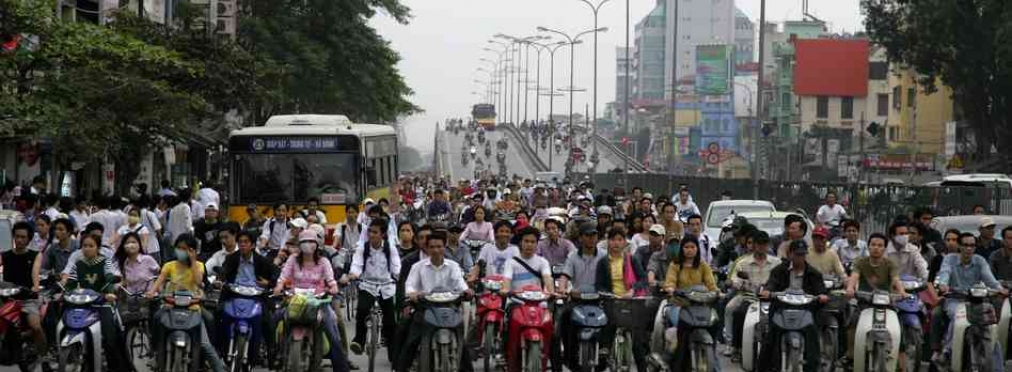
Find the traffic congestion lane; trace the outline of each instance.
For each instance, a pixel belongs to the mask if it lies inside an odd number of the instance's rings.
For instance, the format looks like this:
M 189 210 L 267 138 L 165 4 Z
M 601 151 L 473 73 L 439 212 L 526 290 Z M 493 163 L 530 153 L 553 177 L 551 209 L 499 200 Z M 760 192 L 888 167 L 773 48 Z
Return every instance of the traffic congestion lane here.
M 546 165 L 549 165 L 552 171 L 561 172 L 565 170 L 565 163 L 569 156 L 569 150 L 567 146 L 562 145 L 562 153 L 556 152 L 554 146 L 550 143 L 544 148 L 541 147 L 540 138 L 537 143 L 529 142 L 536 152 Z M 621 159 L 604 146 L 597 146 L 600 164 L 596 168 L 596 172 L 600 173 L 604 173 L 622 164 L 618 159 Z M 590 142 L 587 147 L 582 149 L 586 155 L 584 162 L 578 162 L 573 170 L 579 172 L 586 172 L 589 168 L 589 163 L 590 157 L 594 150 L 594 143 Z M 530 132 L 522 132 L 530 139 Z M 586 137 L 583 135 L 577 135 L 581 140 Z M 583 141 L 578 140 L 578 145 Z M 551 157 L 548 156 L 551 152 Z
M 465 136 L 467 132 L 463 130 L 455 135 L 450 131 L 441 130 L 440 133 L 443 137 L 446 148 L 439 151 L 446 154 L 443 161 L 451 165 L 448 170 L 453 179 L 458 180 L 462 178 L 470 179 L 474 177 L 476 162 L 470 159 L 467 164 L 463 164 L 461 156 L 464 152 Z M 525 161 L 517 148 L 517 144 L 507 137 L 508 147 L 506 151 L 506 157 L 507 175 L 517 174 L 526 178 L 532 178 L 534 173 Z M 482 159 L 484 169 L 490 169 L 494 174 L 498 174 L 497 150 L 495 146 L 497 141 L 507 135 L 499 130 L 486 132 L 485 137 L 487 142 L 491 142 L 492 150 L 491 156 L 486 156 L 484 152 L 484 145 L 478 145 L 476 135 L 474 140 L 477 150 L 476 159 Z

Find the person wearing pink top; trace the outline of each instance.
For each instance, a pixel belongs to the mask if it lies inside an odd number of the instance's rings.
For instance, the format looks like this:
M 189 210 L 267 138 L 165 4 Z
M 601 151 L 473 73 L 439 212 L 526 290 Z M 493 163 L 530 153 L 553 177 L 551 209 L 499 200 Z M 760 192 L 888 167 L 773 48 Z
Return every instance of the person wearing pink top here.
M 312 230 L 306 230 L 299 234 L 299 253 L 288 258 L 285 263 L 274 290 L 274 295 L 280 295 L 285 288 L 315 289 L 317 294 L 326 293 L 333 295 L 339 291 L 330 262 L 322 257 L 323 250 L 319 248 L 322 244 L 317 233 Z M 319 310 L 323 312 L 324 328 L 331 345 L 340 345 L 340 339 L 336 323 L 336 315 L 330 306 L 323 306 Z M 341 347 L 330 347 L 330 357 L 334 372 L 348 372 L 350 367 Z M 275 324 L 284 317 L 285 311 L 277 311 L 274 315 Z
M 461 240 L 478 240 L 485 241 L 490 243 L 494 241 L 494 233 L 493 224 L 486 221 L 487 210 L 483 206 L 479 205 L 473 206 L 475 220 L 467 224 L 461 235 Z

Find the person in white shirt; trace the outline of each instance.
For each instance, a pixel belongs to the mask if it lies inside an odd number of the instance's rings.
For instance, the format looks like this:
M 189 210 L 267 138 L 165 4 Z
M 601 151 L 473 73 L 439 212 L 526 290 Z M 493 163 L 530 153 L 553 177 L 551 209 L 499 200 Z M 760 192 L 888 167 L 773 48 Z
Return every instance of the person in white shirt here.
M 371 222 L 367 230 L 369 238 L 364 244 L 356 249 L 349 275 L 341 280 L 345 284 L 350 280 L 362 279 L 359 283 L 358 304 L 356 316 L 356 333 L 349 348 L 356 354 L 361 355 L 367 334 L 367 320 L 374 305 L 378 301 L 383 314 L 382 331 L 383 339 L 393 340 L 395 326 L 394 315 L 394 298 L 396 291 L 396 278 L 402 268 L 398 251 L 394 245 L 390 245 L 385 234 L 386 221 L 377 218 Z M 392 364 L 395 358 L 388 350 L 388 359 Z
M 837 195 L 834 191 L 830 191 L 825 195 L 826 203 L 819 208 L 816 215 L 817 223 L 826 227 L 829 228 L 837 227 L 842 220 L 842 219 L 846 217 L 846 211 L 841 205 L 837 204 Z
M 288 218 L 288 206 L 283 203 L 274 204 L 273 211 L 273 216 L 265 221 L 261 231 L 261 235 L 257 246 L 266 251 L 267 255 L 276 254 L 279 249 L 283 247 L 290 237 Z
M 704 232 L 702 228 L 703 224 L 703 217 L 697 214 L 689 216 L 686 224 L 688 228 L 687 233 L 697 237 L 699 244 L 700 256 L 703 262 L 713 265 L 713 254 L 718 245 L 709 235 Z
M 179 197 L 174 198 L 175 204 L 168 213 L 166 219 L 166 226 L 168 238 L 170 242 L 174 242 L 175 238 L 184 234 L 193 234 L 193 222 L 191 209 L 186 198 L 187 192 L 184 190 Z
M 221 243 L 222 248 L 216 252 L 209 258 L 205 264 L 205 269 L 208 275 L 216 275 L 214 268 L 222 266 L 226 258 L 231 254 L 237 251 L 238 247 L 236 240 L 240 228 L 238 224 L 234 222 L 225 222 L 222 226 L 218 233 L 219 240 Z
M 693 215 L 700 215 L 701 213 L 697 205 L 689 199 L 689 189 L 684 188 L 679 191 L 677 201 L 674 203 L 678 211 L 678 215 L 681 220 L 686 220 Z
M 306 209 L 302 211 L 303 217 L 308 219 L 311 215 L 316 217 L 318 223 L 322 225 L 327 225 L 327 220 L 326 215 L 323 211 L 319 209 L 319 198 L 313 197 L 308 200 Z
M 859 239 L 860 225 L 856 220 L 846 220 L 843 224 L 843 228 L 844 238 L 835 240 L 831 246 L 837 253 L 840 259 L 841 263 L 845 266 L 852 264 L 857 258 L 869 256 L 867 242 Z
M 121 237 L 129 233 L 136 233 L 139 237 L 142 251 L 146 251 L 151 241 L 156 239 L 151 239 L 151 234 L 149 229 L 142 223 L 141 212 L 140 208 L 131 208 L 128 213 L 127 223 L 119 227 L 117 230 L 111 246 L 118 248 Z
M 46 194 L 42 199 L 43 206 L 46 207 L 44 214 L 50 217 L 51 220 L 55 221 L 61 213 L 57 207 L 59 199 L 55 194 Z
M 86 200 L 82 197 L 78 197 L 75 202 L 74 208 L 69 214 L 70 218 L 74 224 L 75 231 L 78 231 L 89 223 L 90 223 L 90 214 Z
M 405 292 L 409 301 L 417 303 L 423 296 L 437 291 L 444 292 L 458 293 L 465 298 L 469 298 L 474 295 L 464 280 L 462 270 L 457 263 L 444 257 L 446 238 L 445 232 L 435 231 L 428 237 L 426 250 L 429 257 L 422 260 L 412 266 L 405 283 Z M 412 317 L 412 324 L 407 338 L 402 346 L 395 366 L 410 366 L 417 352 L 422 337 L 431 331 L 424 319 L 425 311 L 417 310 Z M 468 356 L 468 347 L 463 347 L 458 370 L 465 371 L 472 371 L 471 360 Z M 463 333 L 463 324 L 458 332 Z M 409 370 L 403 367 L 396 370 Z
M 509 243 L 512 237 L 512 225 L 507 221 L 500 221 L 496 223 L 494 228 L 495 238 L 494 242 L 483 246 L 478 255 L 478 262 L 485 262 L 485 276 L 498 275 L 502 275 L 505 269 L 507 262 L 520 255 L 519 248 L 515 245 Z M 472 279 L 478 279 L 479 267 L 475 264 L 470 275 Z
M 511 289 L 521 291 L 528 287 L 537 287 L 549 293 L 555 292 L 550 263 L 545 258 L 536 255 L 537 244 L 541 234 L 536 228 L 528 227 L 521 230 L 518 234 L 521 238 L 520 256 L 507 261 L 502 275 L 506 278 L 501 291 L 506 294 L 510 293 Z
M 51 244 L 54 240 L 54 234 L 52 234 L 51 228 L 53 219 L 51 219 L 47 214 L 37 215 L 34 221 L 35 228 L 35 232 L 28 248 L 30 250 L 38 252 L 44 252 Z
M 90 221 L 101 224 L 103 228 L 102 245 L 105 246 L 112 246 L 116 231 L 122 225 L 118 216 L 114 212 L 110 210 L 111 205 L 116 201 L 111 197 L 103 197 L 98 201 L 99 210 L 90 216 Z

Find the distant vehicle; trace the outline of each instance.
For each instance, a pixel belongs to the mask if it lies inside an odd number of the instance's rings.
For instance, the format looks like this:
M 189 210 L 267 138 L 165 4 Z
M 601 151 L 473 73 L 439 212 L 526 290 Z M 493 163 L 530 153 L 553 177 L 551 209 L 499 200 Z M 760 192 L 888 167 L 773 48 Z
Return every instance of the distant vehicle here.
M 750 224 L 754 225 L 760 230 L 766 232 L 771 237 L 784 234 L 784 221 L 787 216 L 794 215 L 802 216 L 807 226 L 806 238 L 810 239 L 815 225 L 808 217 L 796 212 L 776 211 L 772 212 L 743 212 L 735 215 L 746 218 Z
M 942 233 L 949 229 L 956 229 L 962 232 L 968 232 L 978 236 L 980 223 L 983 217 L 990 217 L 996 222 L 996 238 L 1001 240 L 1000 231 L 1008 226 L 1012 226 L 1012 216 L 1002 215 L 961 215 L 959 216 L 953 216 L 935 217 L 931 223 L 931 227 Z
M 479 126 L 480 126 L 486 130 L 494 130 L 496 122 L 496 113 L 494 104 L 480 103 L 482 104 L 476 104 L 472 106 L 472 116 Z
M 719 237 L 721 230 L 721 225 L 727 216 L 753 212 L 775 212 L 776 209 L 772 202 L 760 200 L 726 200 L 724 201 L 715 201 L 710 204 L 704 216 L 704 232 L 712 238 Z
M 1005 215 L 1012 214 L 1012 178 L 1004 174 L 995 174 L 979 173 L 977 174 L 969 174 L 951 175 L 944 178 L 940 184 L 940 187 L 952 186 L 965 187 L 977 187 L 995 190 L 996 198 L 990 197 L 991 193 L 986 193 L 986 199 L 983 204 L 989 205 L 989 209 L 997 211 L 998 214 Z M 996 200 L 997 198 L 997 205 L 993 204 Z
M 562 172 L 535 172 L 535 179 L 541 182 L 561 184 L 565 177 Z

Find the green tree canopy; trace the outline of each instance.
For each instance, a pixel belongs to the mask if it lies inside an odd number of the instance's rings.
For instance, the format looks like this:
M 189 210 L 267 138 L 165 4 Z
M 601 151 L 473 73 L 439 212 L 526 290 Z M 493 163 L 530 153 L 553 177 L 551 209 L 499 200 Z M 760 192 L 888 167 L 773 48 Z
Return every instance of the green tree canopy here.
M 955 102 L 962 108 L 965 118 L 975 128 L 978 154 L 988 154 L 993 145 L 1006 157 L 1012 156 L 1012 147 L 1006 145 L 1012 138 L 1012 44 L 1008 42 L 1012 32 L 1012 2 L 1001 0 L 861 0 L 867 16 L 865 22 L 871 40 L 886 47 L 890 60 L 910 67 L 919 74 L 919 83 L 930 92 L 934 91 L 936 78 L 953 89 Z

